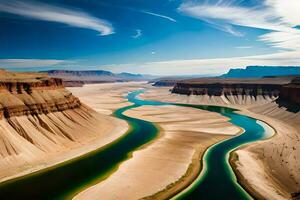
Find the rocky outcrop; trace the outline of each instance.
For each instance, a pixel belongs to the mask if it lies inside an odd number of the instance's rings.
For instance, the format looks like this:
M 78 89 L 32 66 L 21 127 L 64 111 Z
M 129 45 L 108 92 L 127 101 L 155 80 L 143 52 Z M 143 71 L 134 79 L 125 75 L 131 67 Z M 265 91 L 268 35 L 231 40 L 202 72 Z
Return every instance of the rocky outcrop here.
M 173 89 L 172 92 L 174 93 L 190 95 L 202 95 L 217 96 L 226 95 L 224 96 L 231 95 L 240 95 L 244 96 L 246 95 L 255 97 L 259 95 L 266 96 L 273 96 L 277 97 L 279 95 L 280 89 L 280 85 L 266 84 L 244 84 L 240 83 L 226 84 L 219 83 L 209 84 L 199 84 L 177 83 Z
M 291 83 L 289 84 L 283 85 L 280 91 L 280 98 L 278 99 L 285 101 L 300 105 L 300 77 L 293 79 Z
M 249 97 L 253 99 L 257 99 L 259 97 L 264 99 L 269 98 L 273 100 L 276 98 L 282 103 L 289 104 L 289 103 L 296 104 L 300 105 L 300 78 L 290 77 L 278 77 L 274 78 L 248 79 L 231 79 L 213 78 L 195 79 L 180 81 L 176 83 L 172 90 L 172 93 L 188 95 L 199 95 L 213 97 L 211 96 L 223 97 L 227 98 L 236 96 L 242 99 Z
M 14 116 L 31 115 L 42 114 L 42 113 L 46 114 L 52 112 L 63 111 L 69 109 L 77 108 L 81 105 L 79 99 L 72 95 L 69 91 L 65 90 L 61 79 L 53 78 L 40 78 L 42 79 L 35 78 L 37 79 L 23 80 L 16 80 L 12 79 L 8 80 L 0 80 L 0 117 L 3 118 L 3 117 L 8 118 Z
M 246 79 L 242 80 L 238 79 L 227 79 L 209 78 L 204 79 L 195 79 L 177 82 L 172 90 L 172 93 L 182 94 L 189 95 L 197 95 L 220 96 L 238 96 L 236 95 L 245 96 L 250 96 L 255 98 L 259 96 L 278 97 L 279 95 L 282 83 L 286 83 L 290 81 L 283 80 L 279 81 L 271 78 L 267 79 Z

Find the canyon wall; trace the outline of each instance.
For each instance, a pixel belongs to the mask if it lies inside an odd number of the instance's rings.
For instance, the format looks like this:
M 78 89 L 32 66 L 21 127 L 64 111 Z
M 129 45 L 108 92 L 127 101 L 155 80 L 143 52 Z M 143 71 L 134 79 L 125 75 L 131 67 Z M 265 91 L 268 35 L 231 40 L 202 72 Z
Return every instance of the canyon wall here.
M 69 91 L 65 89 L 61 79 L 47 77 L 45 74 L 35 73 L 13 73 L 4 71 L 0 71 L 0 181 L 6 180 L 19 175 L 28 173 L 76 157 L 100 147 L 116 139 L 126 132 L 127 128 L 127 123 L 109 116 L 102 115 L 85 105 Z
M 176 83 L 171 92 L 177 94 L 192 95 L 196 95 L 209 98 L 221 97 L 225 101 L 229 101 L 230 103 L 234 103 L 233 99 L 239 102 L 239 104 L 245 101 L 245 105 L 247 100 L 247 99 L 251 99 L 251 102 L 255 101 L 264 100 L 274 100 L 276 99 L 290 103 L 300 104 L 300 87 L 298 79 L 293 77 L 282 77 L 280 78 L 272 78 L 250 79 L 227 79 L 217 78 L 195 79 L 180 81 Z
M 49 78 L 37 81 L 26 82 L 18 81 L 19 82 L 11 81 L 0 81 L 0 118 L 8 118 L 14 116 L 31 115 L 42 114 L 42 113 L 46 114 L 51 112 L 62 111 L 69 109 L 77 108 L 81 106 L 79 99 L 73 96 L 69 91 L 65 90 L 60 79 Z
M 231 83 L 216 83 L 200 84 L 180 83 L 176 83 L 176 84 L 172 90 L 173 93 L 189 95 L 202 95 L 217 96 L 226 95 L 224 96 L 231 95 L 240 95 L 244 96 L 247 95 L 255 97 L 259 95 L 266 96 L 273 96 L 277 97 L 279 94 L 281 86 L 280 85 L 272 84 L 251 84 L 235 83 L 229 84 Z
M 280 100 L 282 100 L 288 102 L 289 102 L 300 105 L 300 77 L 292 80 L 291 83 L 287 84 L 282 86 L 280 93 Z

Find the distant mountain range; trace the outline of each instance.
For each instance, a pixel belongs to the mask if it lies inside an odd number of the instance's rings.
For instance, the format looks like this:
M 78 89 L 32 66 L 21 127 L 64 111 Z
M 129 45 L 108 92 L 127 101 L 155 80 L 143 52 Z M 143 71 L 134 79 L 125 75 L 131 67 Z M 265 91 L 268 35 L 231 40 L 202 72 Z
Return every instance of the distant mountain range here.
M 219 77 L 226 78 L 257 78 L 271 76 L 285 76 L 300 75 L 300 66 L 283 67 L 281 66 L 249 66 L 244 69 L 230 69 L 228 73 L 222 75 Z
M 124 72 L 122 73 L 113 73 L 109 71 L 101 70 L 87 70 L 83 71 L 63 70 L 51 70 L 47 71 L 42 71 L 40 72 L 46 73 L 50 76 L 56 78 L 62 78 L 66 86 L 79 86 L 84 84 L 85 83 L 96 83 L 115 82 L 136 81 L 148 81 L 152 79 L 157 78 L 156 76 L 140 74 L 133 74 Z

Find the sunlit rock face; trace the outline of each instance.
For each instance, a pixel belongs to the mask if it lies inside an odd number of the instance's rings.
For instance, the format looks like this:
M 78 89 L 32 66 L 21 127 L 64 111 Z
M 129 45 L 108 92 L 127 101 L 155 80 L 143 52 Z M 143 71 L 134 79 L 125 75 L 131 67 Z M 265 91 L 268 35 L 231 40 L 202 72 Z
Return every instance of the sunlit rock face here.
M 62 83 L 61 79 L 53 78 L 49 78 L 41 74 L 33 74 L 35 73 L 25 74 L 26 73 L 19 74 L 6 72 L 2 72 L 2 76 L 0 78 L 0 104 L 1 118 L 8 118 L 14 116 L 30 115 L 54 112 L 59 111 L 63 111 L 69 109 L 77 108 L 81 105 L 79 99 L 75 97 L 68 91 L 64 87 Z
M 116 126 L 115 122 L 107 116 L 101 115 L 92 109 L 80 102 L 80 100 L 64 87 L 61 79 L 55 78 L 49 78 L 46 74 L 36 73 L 14 73 L 0 70 L 0 172 L 0 180 L 23 172 L 35 166 L 49 165 L 73 156 L 72 151 L 85 152 L 84 145 L 92 145 L 94 141 L 98 141 L 103 137 L 105 142 L 105 138 Z

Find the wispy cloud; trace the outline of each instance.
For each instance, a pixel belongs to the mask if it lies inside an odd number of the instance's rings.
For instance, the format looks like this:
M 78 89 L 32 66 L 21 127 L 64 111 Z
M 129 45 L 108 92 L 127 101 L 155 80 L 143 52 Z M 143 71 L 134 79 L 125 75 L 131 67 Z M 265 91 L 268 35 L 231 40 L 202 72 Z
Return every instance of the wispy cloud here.
M 138 29 L 134 30 L 136 31 L 136 34 L 132 36 L 132 38 L 137 39 L 141 37 L 142 35 L 142 30 Z
M 300 66 L 300 51 L 296 52 L 284 52 L 269 54 L 254 56 L 234 57 L 226 58 L 204 59 L 180 60 L 173 60 L 154 62 L 123 64 L 116 64 L 103 66 L 98 68 L 109 70 L 117 72 L 125 71 L 135 73 L 143 73 L 161 75 L 175 75 L 182 74 L 180 75 L 195 74 L 213 74 L 218 75 L 226 72 L 232 68 L 238 68 L 247 66 L 251 65 L 272 66 Z
M 25 68 L 32 67 L 30 68 L 39 67 L 43 67 L 59 65 L 63 65 L 75 63 L 75 61 L 66 60 L 50 59 L 0 59 L 0 68 Z
M 189 1 L 182 3 L 178 10 L 180 12 L 188 16 L 203 20 L 211 24 L 216 28 L 230 33 L 236 36 L 236 32 L 233 26 L 241 26 L 259 29 L 269 30 L 270 32 L 259 37 L 260 40 L 275 47 L 291 50 L 300 50 L 300 30 L 294 27 L 300 25 L 300 11 L 299 13 L 300 4 L 300 0 L 267 0 L 257 1 L 261 3 L 253 7 L 244 7 L 239 5 L 239 1 L 234 0 L 230 1 L 218 0 L 219 1 L 209 0 L 202 3 L 197 3 Z
M 147 11 L 140 11 L 140 12 L 150 15 L 162 18 L 168 20 L 172 22 L 176 22 L 175 23 L 177 22 L 175 19 L 165 15 L 160 14 Z
M 112 25 L 107 21 L 92 16 L 87 13 L 81 11 L 68 9 L 69 8 L 64 8 L 43 3 L 32 1 L 22 2 L 24 1 L 10 0 L 5 1 L 0 1 L 0 12 L 4 12 L 21 16 L 38 20 L 61 23 L 66 24 L 70 26 L 94 30 L 100 33 L 100 35 L 109 35 L 114 33 Z

